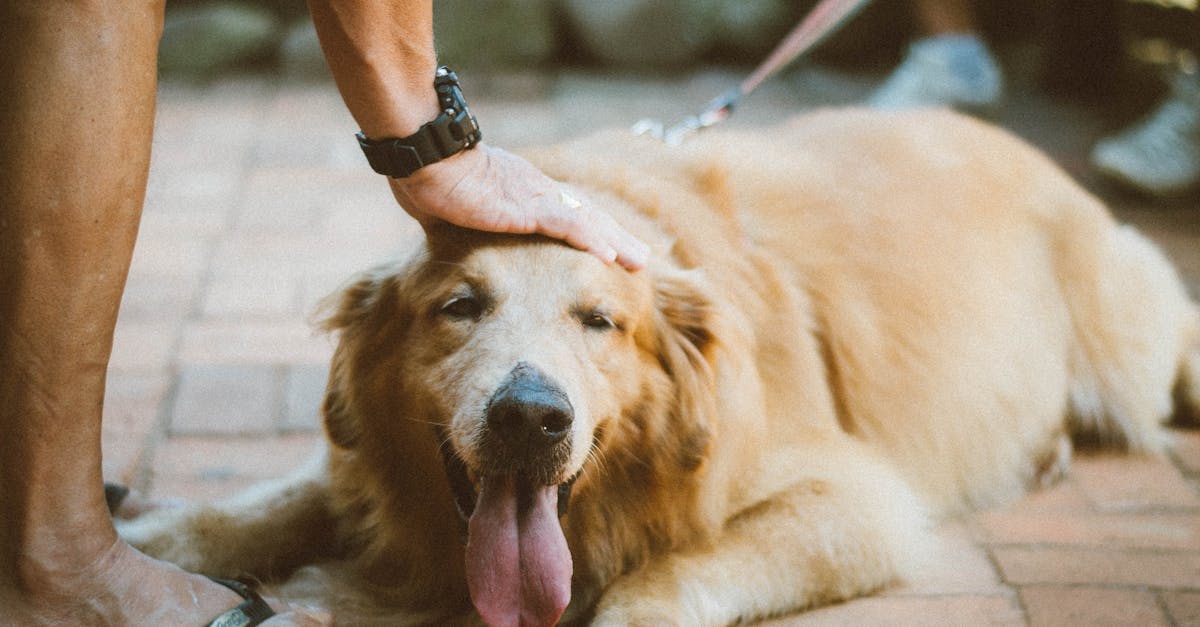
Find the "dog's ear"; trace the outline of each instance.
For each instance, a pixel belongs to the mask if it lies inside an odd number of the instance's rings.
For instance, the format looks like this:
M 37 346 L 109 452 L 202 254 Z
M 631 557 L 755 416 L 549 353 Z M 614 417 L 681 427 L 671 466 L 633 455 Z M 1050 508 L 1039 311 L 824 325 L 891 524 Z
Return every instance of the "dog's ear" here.
M 396 275 L 382 268 L 361 276 L 347 287 L 327 298 L 321 305 L 321 311 L 324 315 L 320 325 L 324 330 L 339 333 L 338 344 L 333 357 L 325 394 L 321 409 L 327 436 L 334 445 L 347 449 L 356 447 L 362 428 L 354 410 L 354 382 L 359 376 L 355 373 L 360 364 L 377 358 L 376 352 L 390 343 L 382 341 L 383 334 L 393 331 L 396 325 L 401 324 L 401 316 L 397 310 L 398 290 Z
M 321 411 L 326 435 L 335 446 L 345 449 L 355 448 L 361 435 L 362 428 L 353 411 L 351 401 L 353 392 L 350 386 L 344 351 L 339 347 L 332 362 L 324 398 L 321 407 Z
M 712 360 L 716 342 L 713 326 L 715 322 L 713 306 L 704 289 L 700 271 L 673 271 L 655 276 L 655 289 L 659 361 L 673 384 L 676 397 L 671 410 L 672 424 L 669 433 L 680 467 L 691 470 L 699 467 L 707 455 L 711 434 L 712 414 L 715 410 L 714 383 Z

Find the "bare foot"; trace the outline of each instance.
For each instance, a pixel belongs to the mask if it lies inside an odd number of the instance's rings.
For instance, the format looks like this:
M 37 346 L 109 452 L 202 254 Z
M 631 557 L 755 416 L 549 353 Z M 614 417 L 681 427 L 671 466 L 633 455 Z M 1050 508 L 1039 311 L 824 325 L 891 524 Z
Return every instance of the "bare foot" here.
M 240 604 L 244 600 L 231 590 L 204 577 L 186 572 L 172 565 L 147 557 L 119 539 L 103 556 L 88 567 L 77 571 L 60 570 L 57 577 L 43 577 L 44 583 L 26 585 L 23 590 L 0 582 L 0 613 L 6 624 L 35 625 L 206 625 L 223 612 Z M 291 607 L 277 601 L 269 602 L 279 615 L 263 624 L 273 627 L 287 625 L 332 625 L 332 618 L 326 612 Z

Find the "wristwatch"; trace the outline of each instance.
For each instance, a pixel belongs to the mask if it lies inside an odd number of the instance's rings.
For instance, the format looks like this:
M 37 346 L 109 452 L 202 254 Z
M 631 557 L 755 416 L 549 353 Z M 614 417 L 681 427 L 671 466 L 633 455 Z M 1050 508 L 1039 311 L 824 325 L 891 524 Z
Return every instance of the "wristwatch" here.
M 414 134 L 401 138 L 370 139 L 361 132 L 356 133 L 357 140 L 373 170 L 393 178 L 406 178 L 425 166 L 432 164 L 475 146 L 481 140 L 481 133 L 475 116 L 470 113 L 458 82 L 457 75 L 446 66 L 437 69 L 434 85 L 442 111 L 437 118 L 423 125 Z

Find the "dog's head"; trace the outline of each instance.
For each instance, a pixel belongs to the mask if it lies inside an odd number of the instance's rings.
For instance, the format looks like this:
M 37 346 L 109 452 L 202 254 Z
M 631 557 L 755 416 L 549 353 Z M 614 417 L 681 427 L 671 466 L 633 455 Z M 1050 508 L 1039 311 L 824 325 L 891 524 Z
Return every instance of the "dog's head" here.
M 351 454 L 367 449 L 364 459 L 391 459 L 392 473 L 425 474 L 431 458 L 410 453 L 424 442 L 436 449 L 458 512 L 469 519 L 466 567 L 467 583 L 477 609 L 490 622 L 548 623 L 558 619 L 570 596 L 571 556 L 559 524 L 575 481 L 595 481 L 606 472 L 602 464 L 622 453 L 639 459 L 649 473 L 660 463 L 694 471 L 703 461 L 708 442 L 703 380 L 709 377 L 710 307 L 698 274 L 661 264 L 633 274 L 562 244 L 535 237 L 500 236 L 442 227 L 429 231 L 427 245 L 409 262 L 369 273 L 342 294 L 327 325 L 341 333 L 324 408 L 327 432 L 335 447 Z

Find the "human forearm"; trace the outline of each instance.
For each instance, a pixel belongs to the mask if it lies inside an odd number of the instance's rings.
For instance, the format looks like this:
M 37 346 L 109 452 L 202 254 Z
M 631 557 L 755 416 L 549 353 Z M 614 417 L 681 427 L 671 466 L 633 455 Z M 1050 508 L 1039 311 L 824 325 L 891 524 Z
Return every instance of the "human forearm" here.
M 407 136 L 437 115 L 438 103 L 432 84 L 437 65 L 432 32 L 432 0 L 371 1 L 367 0 L 307 0 L 326 59 L 347 107 L 365 134 L 374 138 Z

